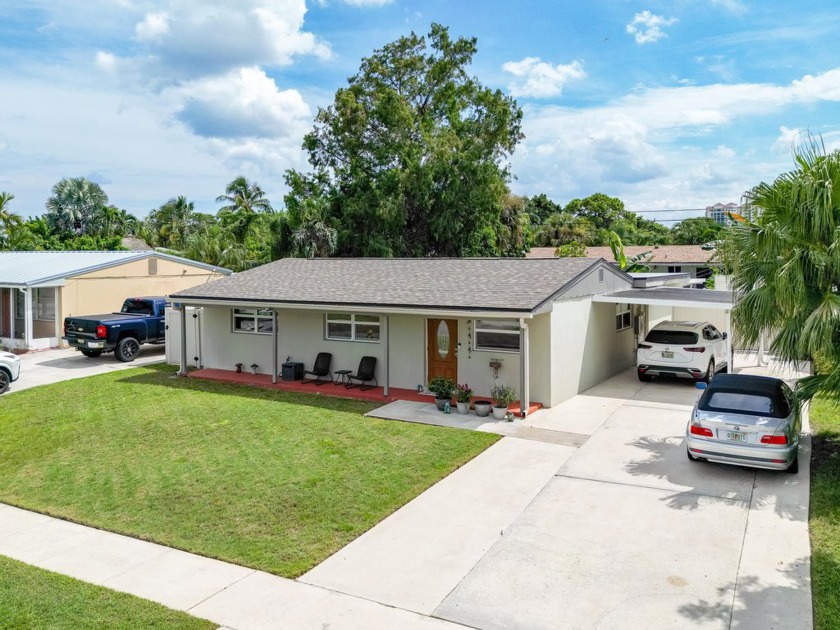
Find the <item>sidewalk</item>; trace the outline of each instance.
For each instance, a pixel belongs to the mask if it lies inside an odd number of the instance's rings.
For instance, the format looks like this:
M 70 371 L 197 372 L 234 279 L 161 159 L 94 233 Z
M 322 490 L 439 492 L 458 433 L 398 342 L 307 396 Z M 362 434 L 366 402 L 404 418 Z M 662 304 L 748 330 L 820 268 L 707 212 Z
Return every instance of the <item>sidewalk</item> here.
M 102 586 L 129 593 L 237 630 L 262 630 L 284 628 L 320 630 L 327 627 L 366 630 L 370 628 L 398 628 L 410 630 L 455 630 L 463 626 L 242 567 L 8 506 L 0 503 L 0 553 L 23 562 Z

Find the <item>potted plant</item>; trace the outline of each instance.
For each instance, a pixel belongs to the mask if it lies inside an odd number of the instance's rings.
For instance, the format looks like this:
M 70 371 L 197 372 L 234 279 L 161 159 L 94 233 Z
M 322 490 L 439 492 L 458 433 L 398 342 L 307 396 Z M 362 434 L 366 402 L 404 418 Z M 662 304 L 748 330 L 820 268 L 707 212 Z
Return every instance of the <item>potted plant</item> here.
M 451 378 L 438 376 L 431 379 L 428 384 L 429 390 L 435 394 L 436 405 L 439 410 L 443 411 L 445 406 L 446 402 L 451 402 L 452 395 L 456 388 L 456 383 Z
M 505 385 L 495 385 L 490 393 L 495 403 L 493 406 L 493 414 L 495 419 L 504 420 L 506 416 L 509 406 L 516 400 L 516 392 L 512 387 Z
M 487 400 L 476 400 L 473 402 L 473 406 L 478 417 L 488 417 L 491 411 L 492 405 L 491 401 Z
M 470 406 L 470 402 L 472 398 L 472 391 L 468 384 L 459 384 L 455 391 L 455 395 L 458 412 L 465 415 L 469 412 Z

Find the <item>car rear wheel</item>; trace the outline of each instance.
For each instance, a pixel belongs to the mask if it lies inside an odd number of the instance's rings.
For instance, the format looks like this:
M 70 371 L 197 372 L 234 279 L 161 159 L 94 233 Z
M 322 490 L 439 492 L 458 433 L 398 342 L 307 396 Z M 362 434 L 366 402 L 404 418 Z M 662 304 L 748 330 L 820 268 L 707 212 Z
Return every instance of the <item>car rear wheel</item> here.
M 9 388 L 11 380 L 10 375 L 4 370 L 0 369 L 0 394 L 5 393 Z
M 132 337 L 125 337 L 119 342 L 114 354 L 118 360 L 122 362 L 130 362 L 134 360 L 139 353 L 140 345 L 136 339 Z
M 714 358 L 712 358 L 707 366 L 707 370 L 701 381 L 709 384 L 714 377 L 715 371 L 715 365 Z
M 100 357 L 103 351 L 101 350 L 96 350 L 82 349 L 81 352 L 84 356 L 91 358 L 95 358 Z
M 638 378 L 641 382 L 651 382 L 653 377 L 650 375 L 645 374 L 637 372 Z
M 790 474 L 797 474 L 799 470 L 799 467 L 798 454 L 794 459 L 790 466 L 784 471 Z
M 686 454 L 689 461 L 693 462 L 697 462 L 704 461 L 702 458 L 696 457 L 691 454 L 690 450 L 686 449 Z

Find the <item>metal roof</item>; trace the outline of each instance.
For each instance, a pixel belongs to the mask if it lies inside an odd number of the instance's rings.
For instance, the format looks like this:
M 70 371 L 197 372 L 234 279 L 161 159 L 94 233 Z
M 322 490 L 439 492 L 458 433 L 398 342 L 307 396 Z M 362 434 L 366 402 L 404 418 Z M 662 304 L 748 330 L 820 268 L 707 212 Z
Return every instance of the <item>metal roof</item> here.
M 599 267 L 625 276 L 601 259 L 571 258 L 555 259 L 469 258 L 376 259 L 370 258 L 320 258 L 310 259 L 286 258 L 219 280 L 171 294 L 171 300 L 187 303 L 206 303 L 219 302 L 373 308 L 387 309 L 485 311 L 531 313 L 552 300 L 590 271 Z
M 24 287 L 29 286 L 52 286 L 61 285 L 64 279 L 126 263 L 153 257 L 169 260 L 226 274 L 231 274 L 229 270 L 184 258 L 155 251 L 11 251 L 0 253 L 0 286 Z
M 736 300 L 732 292 L 727 291 L 703 289 L 658 287 L 658 288 L 622 290 L 593 297 L 593 301 L 613 303 L 670 306 L 678 306 L 724 310 L 730 310 L 734 307 Z

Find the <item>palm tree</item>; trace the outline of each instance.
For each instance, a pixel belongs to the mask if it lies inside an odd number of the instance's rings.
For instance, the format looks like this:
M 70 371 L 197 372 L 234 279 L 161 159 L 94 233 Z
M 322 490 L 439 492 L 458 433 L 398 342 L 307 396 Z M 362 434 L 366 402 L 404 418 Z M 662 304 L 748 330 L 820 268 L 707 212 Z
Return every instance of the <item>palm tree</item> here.
M 819 393 L 840 394 L 840 204 L 840 150 L 826 155 L 823 143 L 810 136 L 794 149 L 795 170 L 781 175 L 771 184 L 762 183 L 745 194 L 745 200 L 754 211 L 752 220 L 733 213 L 736 223 L 729 235 L 733 270 L 732 284 L 740 299 L 733 311 L 733 322 L 745 343 L 754 345 L 765 330 L 776 333 L 769 349 L 785 362 L 793 362 L 806 358 L 823 357 L 828 367 L 824 373 L 802 379 L 797 386 L 797 392 L 804 401 Z
M 619 235 L 613 231 L 609 231 L 609 244 L 616 262 L 621 270 L 627 273 L 639 273 L 650 272 L 651 268 L 645 264 L 650 257 L 652 253 L 651 251 L 642 252 L 629 258 L 625 255 L 623 243 Z
M 219 211 L 240 211 L 248 213 L 261 212 L 270 212 L 272 208 L 270 201 L 265 197 L 265 193 L 256 182 L 249 184 L 247 180 L 244 176 L 237 176 L 226 188 L 225 194 L 216 198 L 216 202 L 226 202 L 229 204 L 222 207 Z
M 228 202 L 219 209 L 218 216 L 223 226 L 229 230 L 240 244 L 244 243 L 253 226 L 257 220 L 257 213 L 269 213 L 273 211 L 270 201 L 265 197 L 265 193 L 256 182 L 250 184 L 244 176 L 238 176 L 226 188 L 226 193 L 216 198 L 216 202 Z
M 217 225 L 204 226 L 201 230 L 190 235 L 187 240 L 185 249 L 182 253 L 185 257 L 206 263 L 238 271 L 248 268 L 246 248 L 236 241 L 229 232 Z
M 177 250 L 183 248 L 193 228 L 193 221 L 194 203 L 187 200 L 185 195 L 170 199 L 158 208 L 150 212 L 146 222 L 154 245 Z
M 96 212 L 108 203 L 108 196 L 99 185 L 81 177 L 79 178 L 65 178 L 54 185 L 51 195 L 46 203 L 47 212 L 45 218 L 52 229 L 57 232 L 67 234 L 87 234 L 90 228 L 90 222 Z
M 12 212 L 9 208 L 9 204 L 14 197 L 13 193 L 4 192 L 0 192 L 0 248 L 4 248 L 13 229 L 21 225 L 24 222 L 21 216 Z

